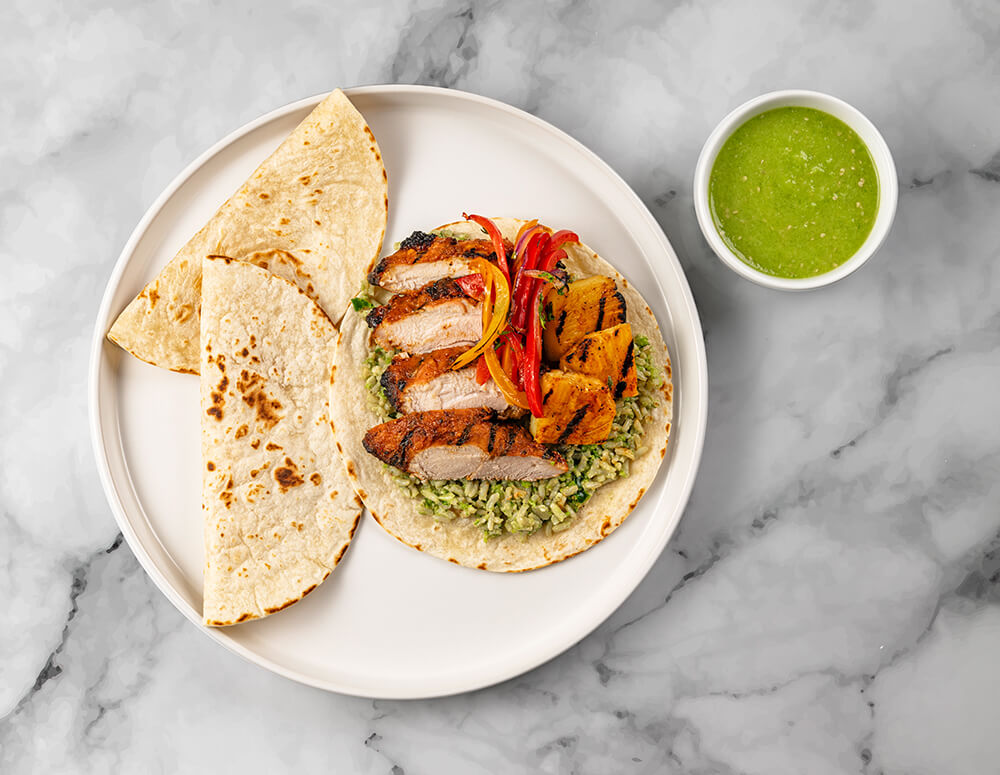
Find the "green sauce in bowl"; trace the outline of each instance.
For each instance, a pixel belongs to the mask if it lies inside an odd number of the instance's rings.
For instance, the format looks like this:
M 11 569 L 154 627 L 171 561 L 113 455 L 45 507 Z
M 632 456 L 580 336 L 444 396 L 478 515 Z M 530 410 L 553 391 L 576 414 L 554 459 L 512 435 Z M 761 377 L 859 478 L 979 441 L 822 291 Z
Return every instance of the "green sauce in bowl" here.
M 786 278 L 805 278 L 823 274 L 842 264 L 858 251 L 872 230 L 879 206 L 879 180 L 870 152 L 856 132 L 840 120 L 820 110 L 800 107 L 780 107 L 763 112 L 745 122 L 729 137 L 717 155 L 709 178 L 709 201 L 714 225 L 727 246 L 746 264 L 768 275 Z

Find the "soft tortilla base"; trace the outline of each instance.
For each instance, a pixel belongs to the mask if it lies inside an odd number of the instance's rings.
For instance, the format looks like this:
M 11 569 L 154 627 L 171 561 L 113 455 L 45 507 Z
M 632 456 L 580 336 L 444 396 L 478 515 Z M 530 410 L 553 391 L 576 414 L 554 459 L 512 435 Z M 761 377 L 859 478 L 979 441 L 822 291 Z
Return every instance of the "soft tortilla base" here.
M 208 626 L 229 625 L 273 614 L 301 599 L 325 580 L 347 550 L 362 510 L 337 453 L 329 421 L 328 392 L 337 331 L 321 309 L 292 283 L 245 262 L 219 257 L 204 260 L 201 381 L 202 483 L 205 555 L 203 619 Z
M 418 502 L 404 492 L 378 459 L 366 452 L 362 445 L 363 434 L 382 420 L 368 402 L 363 363 L 369 353 L 369 331 L 361 314 L 345 314 L 338 339 L 330 404 L 337 440 L 351 482 L 376 521 L 389 533 L 407 545 L 459 565 L 497 572 L 525 571 L 558 562 L 588 549 L 615 530 L 635 507 L 652 482 L 666 452 L 672 415 L 671 367 L 666 347 L 652 311 L 638 292 L 613 267 L 584 245 L 569 246 L 566 266 L 570 272 L 584 276 L 602 274 L 614 278 L 627 303 L 627 319 L 636 335 L 647 335 L 652 346 L 654 361 L 664 375 L 661 402 L 645 425 L 644 453 L 632 463 L 629 476 L 601 486 L 578 512 L 570 528 L 550 535 L 543 529 L 526 538 L 510 534 L 484 540 L 482 530 L 465 517 L 445 522 L 419 512 Z M 523 221 L 505 218 L 494 219 L 504 236 L 512 240 Z M 464 222 L 441 227 L 481 238 L 482 232 L 477 225 Z
M 355 291 L 357 282 L 380 252 L 387 218 L 387 178 L 378 146 L 365 121 L 339 88 L 326 97 L 258 168 L 243 185 L 120 314 L 108 334 L 109 339 L 147 363 L 183 373 L 199 372 L 199 319 L 201 303 L 202 258 L 217 254 L 257 264 L 296 284 L 332 316 L 339 315 Z

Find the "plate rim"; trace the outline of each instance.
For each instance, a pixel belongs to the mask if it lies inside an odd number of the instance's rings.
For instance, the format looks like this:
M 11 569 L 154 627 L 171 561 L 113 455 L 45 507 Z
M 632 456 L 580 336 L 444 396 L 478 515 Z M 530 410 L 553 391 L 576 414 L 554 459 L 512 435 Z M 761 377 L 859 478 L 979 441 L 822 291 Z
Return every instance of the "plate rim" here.
M 692 326 L 693 362 L 684 364 L 685 371 L 694 372 L 694 396 L 682 393 L 681 402 L 694 402 L 696 419 L 691 457 L 671 519 L 658 542 L 637 565 L 632 581 L 613 597 L 613 605 L 588 618 L 583 627 L 569 633 L 555 650 L 491 672 L 481 680 L 460 686 L 448 686 L 435 690 L 406 690 L 390 694 L 368 691 L 292 669 L 256 652 L 226 635 L 227 628 L 206 628 L 200 618 L 165 577 L 136 534 L 121 499 L 110 467 L 100 408 L 101 366 L 107 329 L 111 315 L 111 303 L 138 243 L 175 193 L 206 163 L 237 141 L 266 124 L 318 103 L 330 93 L 325 92 L 287 103 L 258 116 L 222 137 L 185 166 L 150 204 L 123 247 L 108 278 L 95 321 L 88 364 L 88 419 L 92 451 L 105 497 L 119 529 L 142 568 L 174 607 L 202 633 L 250 663 L 299 683 L 343 695 L 377 699 L 410 699 L 444 697 L 477 690 L 509 680 L 547 663 L 584 639 L 612 615 L 638 587 L 672 538 L 687 507 L 701 461 L 707 429 L 708 393 L 707 357 L 700 317 L 687 277 L 674 248 L 651 212 L 631 186 L 604 160 L 578 140 L 552 124 L 524 110 L 492 98 L 461 90 L 425 85 L 377 84 L 342 89 L 349 98 L 379 93 L 428 95 L 477 103 L 535 125 L 595 164 L 631 203 L 682 281 L 680 289 L 688 307 L 684 312 Z M 659 272 L 650 265 L 659 293 L 665 298 Z

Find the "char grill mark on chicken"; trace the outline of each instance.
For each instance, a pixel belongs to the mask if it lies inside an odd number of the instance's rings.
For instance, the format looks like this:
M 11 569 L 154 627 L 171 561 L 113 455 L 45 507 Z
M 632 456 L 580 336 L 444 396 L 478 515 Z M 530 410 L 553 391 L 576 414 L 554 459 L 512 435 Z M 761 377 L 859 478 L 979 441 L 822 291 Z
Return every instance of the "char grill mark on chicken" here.
M 472 263 L 477 257 L 496 263 L 496 254 L 489 239 L 456 240 L 450 237 L 442 237 L 416 231 L 403 241 L 396 252 L 379 260 L 368 276 L 368 283 L 393 292 L 404 292 L 418 289 L 427 284 L 443 278 L 454 278 L 473 273 Z M 512 246 L 507 242 L 507 251 L 512 252 Z
M 476 368 L 475 364 L 453 371 L 451 366 L 455 359 L 465 351 L 465 347 L 452 347 L 421 355 L 397 356 L 382 375 L 380 382 L 386 396 L 395 411 L 404 414 L 418 411 L 475 408 L 491 409 L 509 416 L 521 413 L 516 407 L 510 407 L 492 379 L 481 385 L 476 380 Z
M 468 348 L 477 342 L 482 334 L 481 301 L 470 296 L 450 277 L 429 284 L 416 291 L 404 292 L 392 297 L 387 304 L 374 308 L 367 315 L 366 322 L 373 330 L 374 339 L 383 347 L 413 353 L 427 353 L 434 350 L 457 346 Z
M 519 425 L 500 421 L 492 411 L 479 409 L 417 412 L 374 427 L 366 433 L 363 443 L 366 450 L 383 461 L 423 479 L 447 479 L 535 480 L 558 476 L 568 468 L 564 459 L 557 452 L 534 441 L 529 433 Z

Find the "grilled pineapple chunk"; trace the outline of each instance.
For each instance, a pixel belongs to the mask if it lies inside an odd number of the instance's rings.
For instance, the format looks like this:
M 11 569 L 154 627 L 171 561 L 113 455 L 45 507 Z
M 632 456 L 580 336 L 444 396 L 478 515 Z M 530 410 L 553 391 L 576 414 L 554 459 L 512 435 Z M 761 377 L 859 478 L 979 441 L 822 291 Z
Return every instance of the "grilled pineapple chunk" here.
M 561 370 L 585 374 L 599 379 L 611 388 L 614 399 L 638 395 L 636 370 L 633 357 L 634 343 L 630 324 L 624 323 L 616 326 L 584 335 L 578 343 L 560 359 Z
M 615 282 L 611 277 L 597 275 L 570 283 L 562 295 L 551 289 L 545 297 L 545 309 L 548 320 L 543 333 L 544 355 L 550 361 L 555 363 L 586 334 L 623 323 L 626 318 L 626 306 L 624 298 L 617 290 Z
M 616 407 L 610 390 L 605 382 L 590 376 L 557 370 L 551 370 L 542 375 L 540 384 L 543 400 L 544 418 L 531 417 L 529 429 L 537 442 L 555 444 L 591 444 L 605 441 L 610 434 L 616 411 Z

